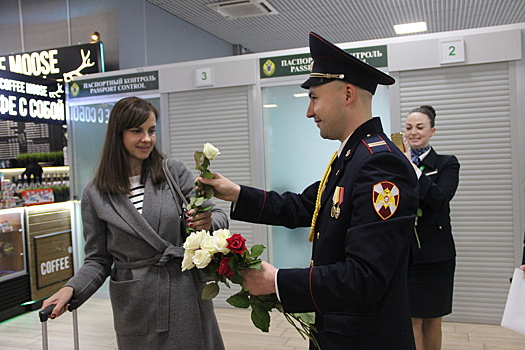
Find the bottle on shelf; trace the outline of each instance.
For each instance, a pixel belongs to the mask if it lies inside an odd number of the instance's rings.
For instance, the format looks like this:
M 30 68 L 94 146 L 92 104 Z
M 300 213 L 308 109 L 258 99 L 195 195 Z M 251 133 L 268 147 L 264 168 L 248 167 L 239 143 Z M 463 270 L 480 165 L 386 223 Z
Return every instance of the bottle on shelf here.
M 41 177 L 35 177 L 34 183 L 35 189 L 37 189 L 42 188 Z
M 48 174 L 44 175 L 43 174 L 42 181 L 42 187 L 44 188 L 48 188 L 50 187 L 49 182 L 50 175 Z
M 25 189 L 30 190 L 34 189 L 34 176 L 31 174 L 28 180 L 28 187 Z
M 17 183 L 16 181 L 17 187 L 17 191 L 20 192 L 23 190 L 24 186 L 24 180 L 21 174 L 19 174 L 17 178 Z
M 59 174 L 55 174 L 53 179 L 53 183 L 52 186 L 54 187 L 58 187 L 60 185 Z

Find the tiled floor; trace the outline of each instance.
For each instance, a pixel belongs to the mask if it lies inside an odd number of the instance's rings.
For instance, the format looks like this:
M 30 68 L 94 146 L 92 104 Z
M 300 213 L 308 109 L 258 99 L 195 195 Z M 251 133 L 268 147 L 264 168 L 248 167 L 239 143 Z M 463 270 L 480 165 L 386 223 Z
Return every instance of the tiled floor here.
M 268 334 L 261 332 L 252 325 L 248 310 L 217 308 L 216 312 L 227 350 L 307 350 L 307 342 L 289 325 L 281 314 L 277 313 L 272 314 L 271 329 Z M 453 323 L 443 323 L 443 350 L 525 350 L 525 336 L 499 326 Z M 113 327 L 109 299 L 99 298 L 94 297 L 79 309 L 80 350 L 117 349 Z M 42 348 L 41 337 L 41 326 L 36 310 L 0 323 L 0 350 L 8 350 L 21 349 L 36 350 Z M 48 322 L 49 348 L 62 350 L 73 349 L 72 336 L 72 318 L 70 312 L 56 319 Z

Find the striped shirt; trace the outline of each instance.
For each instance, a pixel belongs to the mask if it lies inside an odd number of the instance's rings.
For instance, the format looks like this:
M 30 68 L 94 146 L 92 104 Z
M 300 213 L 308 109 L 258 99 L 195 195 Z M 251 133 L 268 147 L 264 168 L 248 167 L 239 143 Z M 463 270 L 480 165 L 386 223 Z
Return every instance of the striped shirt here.
M 129 178 L 131 186 L 131 193 L 128 197 L 137 210 L 142 214 L 143 201 L 144 197 L 144 190 L 145 186 L 142 184 L 140 184 L 140 175 L 138 175 Z

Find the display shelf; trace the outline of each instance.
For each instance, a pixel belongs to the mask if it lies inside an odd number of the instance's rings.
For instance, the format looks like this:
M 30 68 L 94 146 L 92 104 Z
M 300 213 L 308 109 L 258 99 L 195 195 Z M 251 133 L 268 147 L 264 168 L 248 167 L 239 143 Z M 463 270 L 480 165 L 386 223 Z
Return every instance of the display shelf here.
M 27 274 L 26 257 L 26 249 L 23 216 L 24 212 L 23 208 L 13 208 L 0 210 L 0 283 L 19 276 Z
M 69 166 L 53 166 L 51 167 L 43 167 L 43 175 L 52 174 L 65 174 L 69 175 Z M 0 169 L 0 173 L 3 173 L 5 179 L 10 179 L 14 177 L 17 177 L 23 173 L 26 169 L 24 168 L 2 168 L 4 169 Z

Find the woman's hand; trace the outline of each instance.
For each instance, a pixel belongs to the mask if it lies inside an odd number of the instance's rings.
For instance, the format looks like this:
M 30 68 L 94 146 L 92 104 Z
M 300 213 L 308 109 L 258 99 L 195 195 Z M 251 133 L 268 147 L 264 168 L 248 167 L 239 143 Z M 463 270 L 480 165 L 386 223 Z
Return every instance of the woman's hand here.
M 522 265 L 518 268 L 521 269 L 523 272 L 523 277 L 525 280 L 525 265 Z
M 212 225 L 212 214 L 210 211 L 202 212 L 194 216 L 192 216 L 194 212 L 194 208 L 187 212 L 189 216 L 187 219 L 188 225 L 194 229 L 196 231 L 204 230 L 209 231 L 211 231 Z
M 402 142 L 404 143 L 404 149 L 405 149 L 404 153 L 408 160 L 412 161 L 411 158 L 411 151 L 410 147 L 406 141 Z
M 404 153 L 407 158 L 410 162 L 415 170 L 419 169 L 418 168 L 412 161 L 412 158 L 411 151 L 410 147 L 406 141 L 404 141 L 405 151 Z
M 51 305 L 56 305 L 50 317 L 52 319 L 53 319 L 61 315 L 66 311 L 69 305 L 69 302 L 73 296 L 74 292 L 73 288 L 68 286 L 64 286 L 63 288 L 47 299 L 43 301 L 42 308 L 43 310 Z

